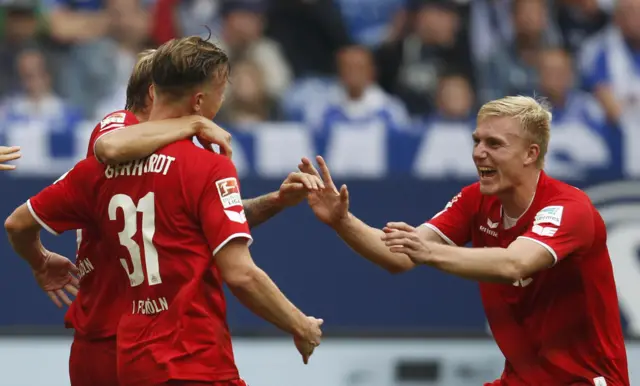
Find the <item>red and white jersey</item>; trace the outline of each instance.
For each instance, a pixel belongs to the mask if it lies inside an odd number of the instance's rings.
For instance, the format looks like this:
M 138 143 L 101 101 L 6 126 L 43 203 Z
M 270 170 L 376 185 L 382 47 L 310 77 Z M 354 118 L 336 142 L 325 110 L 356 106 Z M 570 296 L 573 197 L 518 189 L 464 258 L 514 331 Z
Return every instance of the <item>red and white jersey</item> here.
M 57 183 L 45 189 L 30 201 L 33 211 L 43 226 L 59 233 L 66 230 L 83 228 L 100 235 L 102 254 L 124 273 L 124 280 L 128 285 L 125 296 L 127 306 L 117 331 L 119 376 L 124 386 L 162 383 L 169 379 L 187 379 L 197 381 L 217 381 L 238 378 L 238 373 L 234 361 L 226 318 L 226 307 L 220 275 L 211 257 L 233 238 L 251 239 L 242 204 L 236 170 L 228 158 L 196 147 L 190 140 L 183 140 L 167 146 L 146 158 L 117 166 L 104 166 L 93 158 L 82 161 Z M 47 207 L 47 216 L 41 216 L 40 207 Z
M 475 247 L 496 247 L 507 248 L 516 238 L 524 238 L 543 246 L 555 258 L 554 266 L 511 284 L 480 283 L 482 301 L 494 338 L 507 360 L 500 385 L 553 385 L 588 384 L 598 386 L 629 386 L 629 380 L 625 347 L 612 265 L 606 243 L 606 231 L 604 221 L 585 193 L 576 188 L 551 178 L 541 172 L 535 196 L 529 208 L 512 227 L 505 229 L 502 208 L 498 197 L 481 195 L 478 183 L 465 187 L 445 208 L 424 225 L 434 230 L 449 244 L 463 246 L 470 242 Z
M 125 283 L 122 279 L 126 276 L 123 270 L 117 265 L 112 264 L 112 257 L 103 253 L 110 247 L 102 245 L 103 241 L 100 234 L 96 234 L 90 229 L 77 230 L 77 237 L 78 247 L 76 263 L 81 272 L 79 293 L 65 315 L 65 327 L 75 329 L 75 333 L 86 339 L 99 339 L 111 337 L 115 337 L 119 320 L 127 305 L 124 299 Z M 91 135 L 87 151 L 87 157 L 94 156 L 95 144 L 99 138 L 108 133 L 140 123 L 134 113 L 125 110 L 110 113 L 100 122 L 96 125 Z M 55 204 L 45 205 L 36 204 L 43 216 L 51 218 L 46 212 L 49 208 L 54 209 Z

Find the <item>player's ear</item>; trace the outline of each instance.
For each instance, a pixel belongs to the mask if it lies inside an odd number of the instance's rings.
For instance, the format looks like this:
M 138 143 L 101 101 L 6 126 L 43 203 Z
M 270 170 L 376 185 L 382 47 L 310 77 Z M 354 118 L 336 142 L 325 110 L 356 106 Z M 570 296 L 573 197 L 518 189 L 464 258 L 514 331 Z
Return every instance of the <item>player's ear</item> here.
M 527 166 L 536 163 L 540 155 L 540 149 L 539 145 L 533 143 L 529 145 L 527 153 L 524 160 L 524 165 Z
M 150 101 L 153 102 L 154 100 L 154 93 L 155 89 L 153 85 L 154 84 L 150 84 L 148 90 L 148 96 Z
M 194 97 L 193 98 L 192 103 L 194 112 L 197 114 L 201 114 L 202 112 L 202 106 L 204 102 L 204 93 L 200 92 L 199 92 L 192 96 Z

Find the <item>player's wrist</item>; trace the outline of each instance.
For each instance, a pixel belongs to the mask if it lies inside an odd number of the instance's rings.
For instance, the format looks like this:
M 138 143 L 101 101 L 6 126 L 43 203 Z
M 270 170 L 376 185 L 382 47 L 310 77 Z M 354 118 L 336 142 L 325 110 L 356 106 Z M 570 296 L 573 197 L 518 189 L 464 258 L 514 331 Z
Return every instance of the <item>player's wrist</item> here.
M 354 216 L 349 212 L 345 213 L 347 214 L 341 216 L 337 218 L 329 224 L 336 232 L 340 233 L 345 232 L 352 228 L 352 225 L 354 220 Z

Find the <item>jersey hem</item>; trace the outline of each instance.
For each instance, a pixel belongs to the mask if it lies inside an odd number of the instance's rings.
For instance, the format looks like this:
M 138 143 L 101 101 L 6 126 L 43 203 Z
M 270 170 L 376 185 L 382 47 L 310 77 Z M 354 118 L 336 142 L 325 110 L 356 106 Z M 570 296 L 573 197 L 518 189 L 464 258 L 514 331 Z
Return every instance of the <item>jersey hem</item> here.
M 423 223 L 422 226 L 425 226 L 432 230 L 441 237 L 444 241 L 450 245 L 454 246 L 458 245 L 455 243 L 442 232 L 442 231 L 432 224 L 428 223 Z
M 36 221 L 40 225 L 45 229 L 52 234 L 59 237 L 59 233 L 54 230 L 48 225 L 37 215 L 30 202 L 30 200 L 27 200 L 26 204 L 29 211 Z
M 235 233 L 230 236 L 217 246 L 212 253 L 214 256 L 227 244 L 232 240 L 236 238 L 244 238 L 248 239 L 248 241 L 247 246 L 251 246 L 253 240 L 251 235 L 247 233 Z
M 520 236 L 516 238 L 519 239 L 524 239 L 532 241 L 538 244 L 546 249 L 552 256 L 554 260 L 553 266 L 554 265 L 558 262 L 558 257 L 555 251 L 550 246 L 543 242 L 530 237 L 524 236 Z

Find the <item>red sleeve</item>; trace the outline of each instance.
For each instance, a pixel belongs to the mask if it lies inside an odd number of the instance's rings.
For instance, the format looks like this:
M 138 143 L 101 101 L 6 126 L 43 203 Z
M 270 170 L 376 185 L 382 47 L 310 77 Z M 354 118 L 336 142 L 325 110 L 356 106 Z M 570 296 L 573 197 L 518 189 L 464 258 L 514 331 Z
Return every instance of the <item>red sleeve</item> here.
M 95 145 L 99 138 L 107 134 L 123 128 L 127 126 L 135 125 L 139 123 L 137 117 L 132 113 L 126 110 L 123 110 L 114 112 L 106 116 L 94 129 L 90 138 L 87 153 L 87 157 L 95 155 Z
M 238 237 L 247 239 L 251 243 L 252 239 L 242 203 L 237 174 L 235 167 L 227 157 L 217 156 L 208 158 L 213 160 L 216 164 L 208 176 L 199 204 L 199 215 L 203 229 L 214 255 L 231 240 Z
M 32 215 L 43 228 L 55 235 L 74 229 L 80 229 L 88 227 L 92 206 L 90 202 L 91 197 L 90 192 L 86 187 L 91 186 L 92 182 L 88 180 L 88 176 L 95 175 L 96 171 L 91 167 L 91 163 L 98 163 L 94 158 L 82 161 L 52 184 L 27 201 L 28 208 Z
M 471 227 L 473 219 L 479 206 L 480 193 L 477 185 L 471 185 L 464 188 L 447 204 L 443 210 L 438 213 L 430 220 L 423 225 L 428 227 L 434 231 L 444 240 L 451 245 L 463 246 L 471 240 Z
M 537 213 L 533 222 L 526 233 L 519 237 L 531 240 L 545 247 L 551 254 L 556 263 L 579 249 L 589 247 L 594 237 L 595 229 L 592 207 L 586 202 L 575 200 L 564 200 L 551 203 Z

